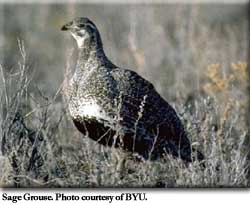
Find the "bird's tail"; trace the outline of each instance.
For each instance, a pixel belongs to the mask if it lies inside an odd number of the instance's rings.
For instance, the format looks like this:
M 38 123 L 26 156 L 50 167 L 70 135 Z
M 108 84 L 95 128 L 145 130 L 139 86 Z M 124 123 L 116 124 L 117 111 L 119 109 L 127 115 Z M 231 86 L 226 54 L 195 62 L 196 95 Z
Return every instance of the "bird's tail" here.
M 184 131 L 182 131 L 182 132 L 179 144 L 181 145 L 179 146 L 180 152 L 180 158 L 187 162 L 187 163 L 191 163 L 195 161 L 198 161 L 202 167 L 206 167 L 205 166 L 204 162 L 205 158 L 202 152 L 201 152 L 192 146 L 189 140 L 187 133 Z
M 203 168 L 207 167 L 205 165 L 205 158 L 203 154 L 198 150 L 194 148 L 192 148 L 193 158 L 192 156 L 192 161 L 197 161 L 197 159 L 200 164 L 202 168 Z

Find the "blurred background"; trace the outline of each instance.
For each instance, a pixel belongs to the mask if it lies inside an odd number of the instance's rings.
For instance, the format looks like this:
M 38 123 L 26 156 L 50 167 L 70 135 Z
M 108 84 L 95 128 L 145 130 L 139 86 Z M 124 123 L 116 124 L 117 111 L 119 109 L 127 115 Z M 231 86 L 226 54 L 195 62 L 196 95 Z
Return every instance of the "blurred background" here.
M 158 91 L 166 98 L 173 101 L 179 98 L 186 98 L 191 95 L 199 95 L 202 91 L 205 73 L 208 65 L 218 63 L 222 65 L 222 76 L 227 74 L 229 66 L 232 62 L 247 61 L 249 40 L 247 12 L 248 8 L 246 4 L 100 4 L 69 3 L 59 4 L 41 4 L 37 3 L 25 4 L 7 4 L 1 3 L 0 8 L 0 62 L 6 70 L 10 70 L 17 63 L 20 56 L 17 39 L 23 40 L 36 83 L 39 88 L 49 94 L 53 95 L 59 87 L 63 80 L 66 66 L 68 62 L 73 71 L 74 63 L 77 56 L 76 44 L 69 34 L 59 31 L 62 25 L 76 17 L 83 16 L 89 17 L 96 24 L 100 31 L 107 56 L 117 65 L 134 70 L 153 83 Z

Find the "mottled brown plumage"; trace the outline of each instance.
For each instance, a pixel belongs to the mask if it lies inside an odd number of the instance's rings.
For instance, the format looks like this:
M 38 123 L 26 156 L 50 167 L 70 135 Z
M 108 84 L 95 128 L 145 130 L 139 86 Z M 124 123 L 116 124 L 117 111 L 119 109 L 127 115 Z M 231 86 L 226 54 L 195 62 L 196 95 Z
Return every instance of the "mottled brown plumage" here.
M 77 42 L 79 50 L 79 56 L 75 72 L 66 91 L 66 95 L 72 119 L 79 131 L 101 144 L 111 146 L 120 147 L 125 150 L 138 153 L 146 159 L 156 159 L 166 154 L 171 154 L 188 162 L 192 161 L 191 152 L 191 145 L 183 126 L 175 111 L 156 91 L 151 83 L 144 79 L 136 73 L 130 70 L 118 67 L 111 62 L 106 56 L 104 52 L 100 35 L 96 27 L 93 22 L 86 18 L 76 18 L 71 22 L 63 26 L 62 30 L 70 31 Z M 197 158 L 202 159 L 202 154 L 199 154 Z

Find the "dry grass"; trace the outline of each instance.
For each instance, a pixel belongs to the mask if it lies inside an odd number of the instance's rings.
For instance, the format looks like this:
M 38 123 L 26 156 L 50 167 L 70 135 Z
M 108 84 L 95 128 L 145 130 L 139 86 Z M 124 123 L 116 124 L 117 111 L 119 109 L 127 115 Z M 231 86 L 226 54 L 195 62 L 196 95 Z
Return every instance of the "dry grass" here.
M 218 64 L 209 65 L 204 74 L 207 76 L 207 81 L 203 86 L 203 94 L 184 106 L 174 103 L 187 129 L 193 144 L 204 153 L 206 168 L 202 168 L 195 162 L 186 167 L 181 161 L 168 156 L 163 159 L 154 162 L 148 161 L 137 162 L 133 155 L 123 152 L 118 149 L 108 148 L 101 146 L 80 134 L 73 125 L 67 114 L 67 109 L 60 99 L 59 91 L 51 98 L 37 88 L 36 92 L 29 90 L 30 85 L 35 83 L 32 79 L 26 59 L 26 54 L 23 43 L 19 41 L 19 47 L 21 55 L 21 59 L 16 67 L 12 71 L 7 73 L 1 65 L 1 76 L 3 88 L 0 94 L 0 108 L 1 140 L 5 134 L 8 138 L 17 136 L 8 134 L 12 128 L 13 120 L 17 113 L 21 113 L 28 128 L 34 132 L 37 139 L 41 134 L 46 143 L 40 146 L 39 152 L 43 160 L 43 165 L 35 169 L 28 170 L 27 163 L 30 159 L 33 148 L 26 147 L 26 152 L 19 152 L 15 155 L 18 159 L 20 169 L 13 168 L 13 154 L 18 148 L 18 144 L 10 148 L 10 152 L 0 157 L 0 186 L 41 187 L 244 187 L 248 186 L 247 172 L 249 163 L 247 160 L 249 137 L 248 129 L 244 115 L 247 103 L 245 95 L 247 88 L 247 74 L 249 70 L 249 65 L 245 63 L 232 63 L 230 72 L 222 76 L 221 69 L 222 65 Z M 25 146 L 35 146 L 29 143 Z

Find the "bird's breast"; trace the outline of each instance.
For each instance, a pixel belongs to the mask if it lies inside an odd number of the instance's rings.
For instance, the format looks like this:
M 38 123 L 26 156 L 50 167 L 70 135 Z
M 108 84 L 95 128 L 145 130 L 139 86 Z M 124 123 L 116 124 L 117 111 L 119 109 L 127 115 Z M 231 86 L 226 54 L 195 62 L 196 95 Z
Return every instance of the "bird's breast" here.
M 106 113 L 104 109 L 93 100 L 77 99 L 72 99 L 72 101 L 69 106 L 69 110 L 72 117 L 76 119 L 79 118 L 84 118 L 95 119 L 99 120 L 110 121 L 110 123 L 113 119 Z

